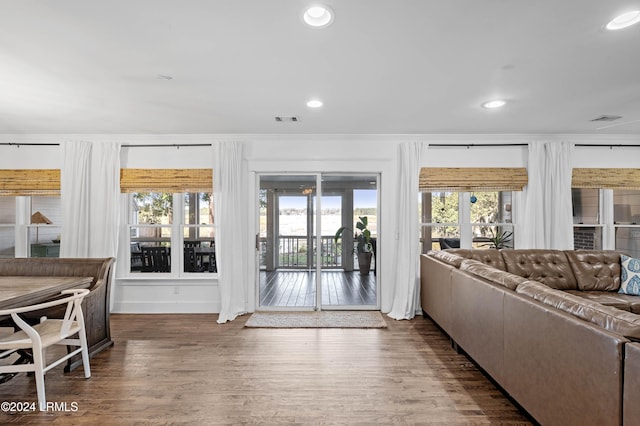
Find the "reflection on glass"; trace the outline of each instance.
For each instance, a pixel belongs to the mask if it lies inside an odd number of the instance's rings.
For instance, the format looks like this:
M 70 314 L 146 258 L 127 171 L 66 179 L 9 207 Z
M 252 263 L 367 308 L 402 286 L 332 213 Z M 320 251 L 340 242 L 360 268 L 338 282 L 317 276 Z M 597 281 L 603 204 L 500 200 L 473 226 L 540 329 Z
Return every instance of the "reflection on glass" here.
M 572 188 L 572 195 L 573 219 L 573 224 L 599 224 L 599 197 L 600 191 L 597 189 L 592 189 Z
M 11 258 L 15 257 L 15 230 L 13 226 L 0 227 L 0 258 Z
M 614 190 L 614 222 L 617 224 L 640 224 L 640 190 Z
M 578 226 L 574 228 L 574 249 L 595 250 L 602 250 L 602 227 Z

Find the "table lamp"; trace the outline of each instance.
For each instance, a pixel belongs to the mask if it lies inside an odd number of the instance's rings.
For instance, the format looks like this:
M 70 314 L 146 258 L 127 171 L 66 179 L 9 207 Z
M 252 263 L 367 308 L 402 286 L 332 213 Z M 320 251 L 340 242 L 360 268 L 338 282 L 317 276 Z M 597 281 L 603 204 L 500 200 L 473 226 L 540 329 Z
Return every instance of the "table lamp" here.
M 53 222 L 40 212 L 38 211 L 32 215 L 31 218 L 31 224 L 52 224 Z M 36 244 L 40 243 L 39 242 L 39 227 L 36 227 L 36 233 L 37 237 L 36 240 Z

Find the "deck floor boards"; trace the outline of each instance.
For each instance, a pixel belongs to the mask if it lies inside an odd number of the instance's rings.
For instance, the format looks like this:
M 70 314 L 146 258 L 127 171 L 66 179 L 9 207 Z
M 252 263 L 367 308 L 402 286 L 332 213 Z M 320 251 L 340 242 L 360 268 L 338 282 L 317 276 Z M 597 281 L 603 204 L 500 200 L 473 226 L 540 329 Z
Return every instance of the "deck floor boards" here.
M 260 307 L 314 307 L 316 272 L 289 270 L 277 270 L 268 272 L 260 271 Z M 376 306 L 376 282 L 374 273 L 365 276 L 361 275 L 357 271 L 349 272 L 338 270 L 321 271 L 322 289 L 322 306 Z

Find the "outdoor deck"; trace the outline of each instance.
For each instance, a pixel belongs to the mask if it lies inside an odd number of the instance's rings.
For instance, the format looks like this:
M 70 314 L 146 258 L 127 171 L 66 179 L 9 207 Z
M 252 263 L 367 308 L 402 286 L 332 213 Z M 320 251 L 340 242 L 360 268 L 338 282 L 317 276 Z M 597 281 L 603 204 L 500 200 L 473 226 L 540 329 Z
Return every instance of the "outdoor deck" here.
M 276 270 L 270 272 L 260 271 L 260 307 L 315 307 L 314 299 L 315 293 L 316 273 L 307 271 Z M 360 275 L 358 271 L 347 272 L 337 271 L 321 271 L 322 287 L 322 306 L 376 306 L 376 280 L 373 272 L 366 276 Z

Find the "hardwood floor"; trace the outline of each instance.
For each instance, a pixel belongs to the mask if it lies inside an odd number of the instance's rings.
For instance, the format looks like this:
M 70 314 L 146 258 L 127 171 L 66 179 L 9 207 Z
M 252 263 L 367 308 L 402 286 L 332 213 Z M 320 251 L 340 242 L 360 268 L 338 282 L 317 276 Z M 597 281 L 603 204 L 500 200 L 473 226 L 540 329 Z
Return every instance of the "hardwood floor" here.
M 314 307 L 316 273 L 307 271 L 283 270 L 277 270 L 268 272 L 260 271 L 260 307 L 267 307 L 279 306 L 284 307 Z M 339 270 L 330 270 L 321 272 L 322 290 L 322 306 L 376 306 L 377 302 L 376 295 L 376 283 L 374 274 L 360 275 L 358 271 L 346 272 Z
M 418 317 L 410 321 L 396 321 L 385 317 L 388 329 L 251 329 L 243 327 L 248 315 L 223 325 L 215 324 L 217 315 L 112 315 L 112 334 L 115 346 L 91 359 L 92 378 L 85 380 L 80 368 L 65 374 L 59 366 L 46 374 L 47 401 L 77 403 L 77 412 L 0 413 L 0 424 L 198 424 L 404 424 L 468 425 L 473 424 L 530 424 L 528 420 L 481 374 L 467 358 L 452 349 L 448 340 L 431 321 Z M 36 401 L 34 378 L 21 375 L 0 386 L 0 401 Z

